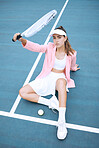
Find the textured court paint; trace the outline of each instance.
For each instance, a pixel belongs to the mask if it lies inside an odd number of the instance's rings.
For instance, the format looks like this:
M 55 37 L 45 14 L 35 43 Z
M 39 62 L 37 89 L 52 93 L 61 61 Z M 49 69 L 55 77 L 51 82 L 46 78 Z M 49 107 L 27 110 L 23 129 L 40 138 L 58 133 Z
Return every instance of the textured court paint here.
M 68 123 L 78 124 L 85 126 L 99 128 L 99 117 L 98 119 L 99 111 L 99 92 L 98 94 L 99 87 L 98 83 L 99 75 L 98 76 L 99 70 L 99 42 L 99 15 L 98 11 L 99 1 L 95 0 L 70 0 L 68 5 L 57 26 L 62 25 L 66 28 L 69 38 L 72 47 L 78 51 L 77 60 L 81 68 L 80 72 L 71 73 L 71 77 L 75 79 L 76 85 L 76 89 L 70 89 L 70 93 L 68 94 L 67 105 L 67 109 L 66 118 Z M 65 0 L 58 1 L 44 0 L 40 1 L 30 0 L 24 0 L 24 4 L 22 0 L 12 1 L 5 0 L 0 2 L 0 110 L 4 111 L 9 112 L 16 98 L 18 91 L 23 84 L 32 66 L 32 64 L 35 60 L 38 54 L 25 50 L 23 50 L 19 43 L 13 44 L 11 40 L 14 33 L 23 31 L 30 26 L 32 22 L 39 18 L 49 10 L 56 9 L 59 13 L 65 1 Z M 59 141 L 56 136 L 56 127 L 42 124 L 0 116 L 0 146 L 5 148 L 19 147 L 30 147 L 52 148 L 54 144 L 54 146 L 58 148 L 64 147 L 71 148 L 97 148 L 99 145 L 99 134 L 92 133 L 69 129 L 68 130 L 69 133 L 67 139 L 63 141 Z M 22 99 L 16 111 L 17 114 L 23 114 L 29 116 L 38 117 L 36 108 L 43 107 L 33 103 L 27 102 Z M 49 25 L 45 28 L 34 37 L 31 37 L 29 40 L 42 44 L 46 39 L 47 36 L 53 25 L 54 21 Z M 44 118 L 57 121 L 58 115 L 54 113 L 46 107 L 44 107 L 46 114 L 45 112 Z M 36 69 L 34 74 L 31 79 L 32 80 L 38 75 L 41 70 L 42 64 L 44 58 L 44 54 L 41 60 Z M 29 1 L 31 4 L 30 6 Z
M 9 145 L 9 148 L 16 147 L 21 147 L 28 148 L 26 147 L 33 148 L 40 148 L 38 147 L 44 148 L 48 147 L 49 148 L 53 148 L 53 144 L 55 148 L 76 148 L 98 148 L 99 142 L 97 134 L 93 133 L 91 133 L 89 134 L 88 132 L 78 131 L 70 129 L 68 129 L 68 138 L 67 136 L 66 140 L 61 141 L 57 139 L 56 134 L 57 128 L 54 126 L 41 124 L 33 122 L 28 122 L 23 120 L 19 120 L 2 116 L 0 118 L 2 127 L 0 131 L 0 135 L 3 135 L 1 136 L 0 137 L 0 146 L 6 146 L 3 148 L 8 148 Z

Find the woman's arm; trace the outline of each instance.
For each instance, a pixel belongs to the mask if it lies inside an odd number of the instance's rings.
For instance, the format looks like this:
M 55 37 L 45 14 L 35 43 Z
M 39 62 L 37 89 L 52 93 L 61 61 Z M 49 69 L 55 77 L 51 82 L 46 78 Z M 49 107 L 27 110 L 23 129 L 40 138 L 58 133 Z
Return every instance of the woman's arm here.
M 27 43 L 27 40 L 22 38 L 20 38 L 19 41 L 21 41 L 21 42 L 24 47 Z
M 75 51 L 71 58 L 71 65 L 70 70 L 72 71 L 76 71 L 80 69 L 79 65 L 76 64 L 76 58 L 77 52 Z M 79 67 L 79 68 L 78 69 L 78 67 Z
M 22 44 L 24 48 L 25 48 L 31 51 L 36 52 L 41 52 L 45 53 L 47 49 L 47 45 L 40 45 L 36 43 L 32 42 L 22 38 L 22 37 L 18 40 L 21 41 Z M 17 36 L 21 34 L 20 33 L 16 33 L 13 37 L 13 40 L 16 41 L 17 40 Z

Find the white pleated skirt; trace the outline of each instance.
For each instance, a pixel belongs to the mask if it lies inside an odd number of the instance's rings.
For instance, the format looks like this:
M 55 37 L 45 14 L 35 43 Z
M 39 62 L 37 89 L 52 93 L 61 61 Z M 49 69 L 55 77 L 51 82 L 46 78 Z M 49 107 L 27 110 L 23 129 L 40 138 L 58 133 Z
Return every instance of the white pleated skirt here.
M 50 72 L 47 76 L 43 78 L 39 78 L 34 80 L 29 83 L 28 83 L 37 94 L 41 96 L 54 95 L 55 95 L 56 82 L 59 78 L 63 78 L 67 81 L 65 77 L 65 74 L 64 73 L 60 73 Z M 66 87 L 67 92 L 69 92 L 68 87 L 67 89 L 67 84 Z

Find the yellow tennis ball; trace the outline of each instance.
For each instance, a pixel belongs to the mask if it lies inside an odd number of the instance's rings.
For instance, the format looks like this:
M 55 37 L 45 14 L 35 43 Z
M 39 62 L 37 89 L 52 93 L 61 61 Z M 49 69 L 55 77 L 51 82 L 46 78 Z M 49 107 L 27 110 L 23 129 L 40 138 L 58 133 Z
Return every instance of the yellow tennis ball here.
M 44 110 L 40 109 L 38 111 L 38 115 L 42 116 L 44 114 Z

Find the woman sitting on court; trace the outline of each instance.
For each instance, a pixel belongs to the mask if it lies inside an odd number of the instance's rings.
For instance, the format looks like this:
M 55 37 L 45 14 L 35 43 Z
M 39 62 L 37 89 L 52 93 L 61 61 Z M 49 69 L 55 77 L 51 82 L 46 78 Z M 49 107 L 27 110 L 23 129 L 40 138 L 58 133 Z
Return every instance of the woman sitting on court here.
M 32 102 L 34 102 L 46 105 L 50 108 L 55 109 L 59 111 L 58 123 L 58 127 L 57 134 L 58 139 L 65 139 L 67 134 L 67 129 L 65 125 L 66 120 L 65 119 L 66 106 L 67 94 L 68 88 L 75 87 L 74 79 L 73 81 L 70 77 L 70 70 L 75 71 L 76 71 L 79 69 L 80 69 L 76 63 L 76 51 L 73 49 L 72 49 L 70 44 L 68 40 L 67 34 L 65 30 L 62 26 L 60 26 L 54 30 L 52 35 L 53 37 L 53 43 L 50 42 L 46 45 L 40 45 L 36 43 L 31 42 L 21 37 L 21 38 L 18 40 L 22 42 L 24 48 L 36 52 L 41 52 L 45 53 L 45 58 L 42 70 L 41 72 L 35 80 L 29 83 L 25 86 L 20 89 L 19 93 L 22 98 Z M 51 94 L 54 96 L 50 98 L 52 99 L 47 99 L 41 96 L 46 96 Z M 16 33 L 13 38 L 14 40 L 14 42 L 19 34 L 20 33 Z M 58 92 L 58 100 L 55 95 L 55 90 L 59 91 Z

